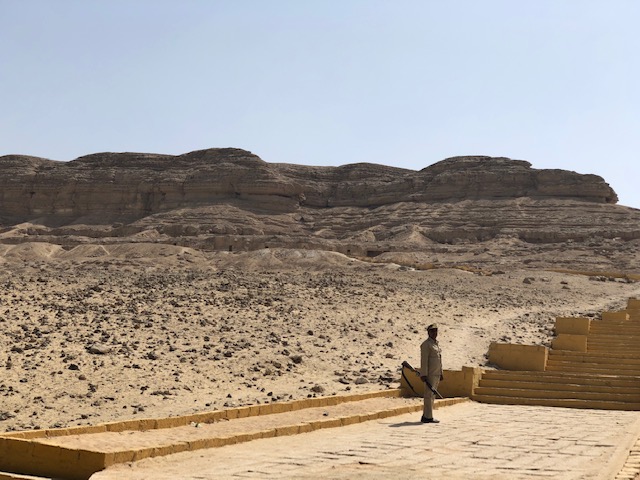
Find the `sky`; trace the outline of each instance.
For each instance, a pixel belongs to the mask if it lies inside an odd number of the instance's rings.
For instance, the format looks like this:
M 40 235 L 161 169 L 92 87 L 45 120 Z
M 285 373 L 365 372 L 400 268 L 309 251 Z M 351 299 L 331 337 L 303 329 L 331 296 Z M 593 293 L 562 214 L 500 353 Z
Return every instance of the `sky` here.
M 555 168 L 599 175 L 615 189 L 622 205 L 640 208 L 640 3 L 636 0 L 420 0 L 0 0 L 0 154 L 24 154 L 65 161 L 96 152 L 144 152 L 176 154 L 213 147 L 236 147 L 252 151 L 267 162 L 330 166 L 368 162 L 419 170 L 445 158 L 461 155 L 490 155 L 530 161 L 534 169 Z

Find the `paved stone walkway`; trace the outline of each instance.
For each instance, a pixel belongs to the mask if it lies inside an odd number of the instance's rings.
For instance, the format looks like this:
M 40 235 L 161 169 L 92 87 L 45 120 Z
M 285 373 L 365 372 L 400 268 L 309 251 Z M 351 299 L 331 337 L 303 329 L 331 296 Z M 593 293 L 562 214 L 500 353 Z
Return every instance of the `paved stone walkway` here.
M 492 405 L 469 402 L 436 410 L 440 424 L 422 424 L 418 422 L 419 414 L 409 414 L 338 428 L 321 430 L 293 436 L 265 439 L 213 449 L 188 452 L 116 466 L 93 475 L 91 480 L 186 479 L 291 479 L 295 478 L 352 479 L 478 479 L 562 479 L 613 479 L 621 469 L 631 448 L 640 434 L 640 412 L 589 410 L 543 407 Z

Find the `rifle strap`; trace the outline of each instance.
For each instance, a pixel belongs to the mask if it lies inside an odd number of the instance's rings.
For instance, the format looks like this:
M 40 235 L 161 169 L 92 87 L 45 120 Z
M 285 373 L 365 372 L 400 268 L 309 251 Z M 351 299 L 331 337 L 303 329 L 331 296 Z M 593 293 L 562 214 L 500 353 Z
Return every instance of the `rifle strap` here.
M 405 373 L 405 367 L 409 368 L 413 368 L 406 362 L 403 362 L 401 373 L 402 377 L 416 396 L 421 397 L 422 397 L 414 388 L 411 383 L 407 377 Z

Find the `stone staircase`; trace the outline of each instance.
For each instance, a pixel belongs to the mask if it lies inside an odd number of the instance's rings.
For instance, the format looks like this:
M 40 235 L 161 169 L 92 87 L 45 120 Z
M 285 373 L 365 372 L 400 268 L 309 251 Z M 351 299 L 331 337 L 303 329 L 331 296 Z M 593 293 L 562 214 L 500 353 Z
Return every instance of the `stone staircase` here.
M 506 369 L 484 371 L 472 395 L 473 400 L 489 403 L 535 405 L 583 408 L 629 410 L 640 410 L 640 299 L 629 299 L 627 308 L 620 312 L 604 312 L 600 321 L 587 318 L 556 318 L 556 338 L 551 349 L 545 351 L 544 360 L 533 364 L 522 357 L 515 363 L 498 356 L 497 364 L 504 363 Z M 523 350 L 524 346 L 511 345 L 513 355 L 525 357 L 531 350 Z

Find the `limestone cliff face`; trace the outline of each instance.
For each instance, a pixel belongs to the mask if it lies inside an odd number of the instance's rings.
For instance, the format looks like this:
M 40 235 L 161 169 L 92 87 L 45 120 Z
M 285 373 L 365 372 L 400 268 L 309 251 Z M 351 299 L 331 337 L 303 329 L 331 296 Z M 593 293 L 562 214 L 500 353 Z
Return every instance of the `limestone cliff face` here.
M 450 158 L 418 172 L 372 164 L 357 164 L 338 167 L 312 167 L 295 165 L 269 164 L 247 151 L 236 149 L 210 149 L 176 156 L 128 153 L 104 153 L 85 156 L 70 162 L 57 162 L 33 157 L 15 156 L 0 157 L 0 215 L 7 220 L 23 221 L 43 216 L 76 217 L 99 215 L 111 218 L 138 218 L 163 211 L 241 199 L 267 209 L 293 209 L 300 205 L 315 207 L 375 207 L 401 202 L 424 202 L 471 199 L 536 197 L 573 198 L 602 203 L 616 203 L 616 193 L 600 177 L 559 170 L 534 170 L 528 162 L 492 157 L 464 157 Z
M 418 239 L 437 242 L 482 241 L 505 233 L 528 241 L 549 242 L 594 236 L 640 238 L 640 211 L 616 205 L 617 195 L 601 177 L 560 170 L 536 170 L 526 161 L 479 156 L 450 158 L 418 171 L 373 164 L 354 164 L 337 167 L 321 167 L 268 163 L 246 150 L 226 148 L 197 151 L 177 156 L 134 153 L 99 153 L 64 162 L 17 155 L 0 157 L 0 225 L 5 233 L 0 241 L 28 241 L 35 238 L 56 242 L 82 242 L 84 238 L 122 238 L 142 232 L 154 232 L 162 242 L 178 237 L 200 237 L 199 242 L 222 236 L 256 237 L 255 245 L 264 245 L 268 236 L 274 244 L 334 248 L 337 243 L 364 244 L 381 243 L 380 249 L 399 248 Z M 31 225 L 27 232 L 16 227 L 22 224 Z M 245 240 L 245 247 L 250 249 L 253 241 Z
M 506 158 L 478 157 L 454 157 L 437 163 L 418 172 L 369 164 L 357 164 L 338 167 L 319 167 L 287 166 L 281 171 L 289 178 L 295 179 L 297 184 L 302 185 L 307 205 L 319 207 L 328 206 L 345 206 L 374 207 L 401 202 L 426 202 L 469 199 L 535 197 L 578 198 L 583 200 L 606 203 L 617 203 L 617 195 L 602 178 L 594 175 L 584 175 L 562 170 L 533 170 L 530 163 Z
M 98 219 L 139 218 L 149 214 L 176 208 L 213 203 L 241 196 L 256 197 L 273 196 L 277 203 L 278 197 L 295 198 L 299 188 L 279 176 L 276 170 L 251 153 L 236 149 L 213 149 L 176 156 L 128 153 L 106 153 L 84 156 L 70 162 L 57 162 L 29 157 L 10 156 L 0 157 L 1 187 L 0 212 L 1 217 L 25 220 L 49 216 L 73 218 L 96 215 Z

